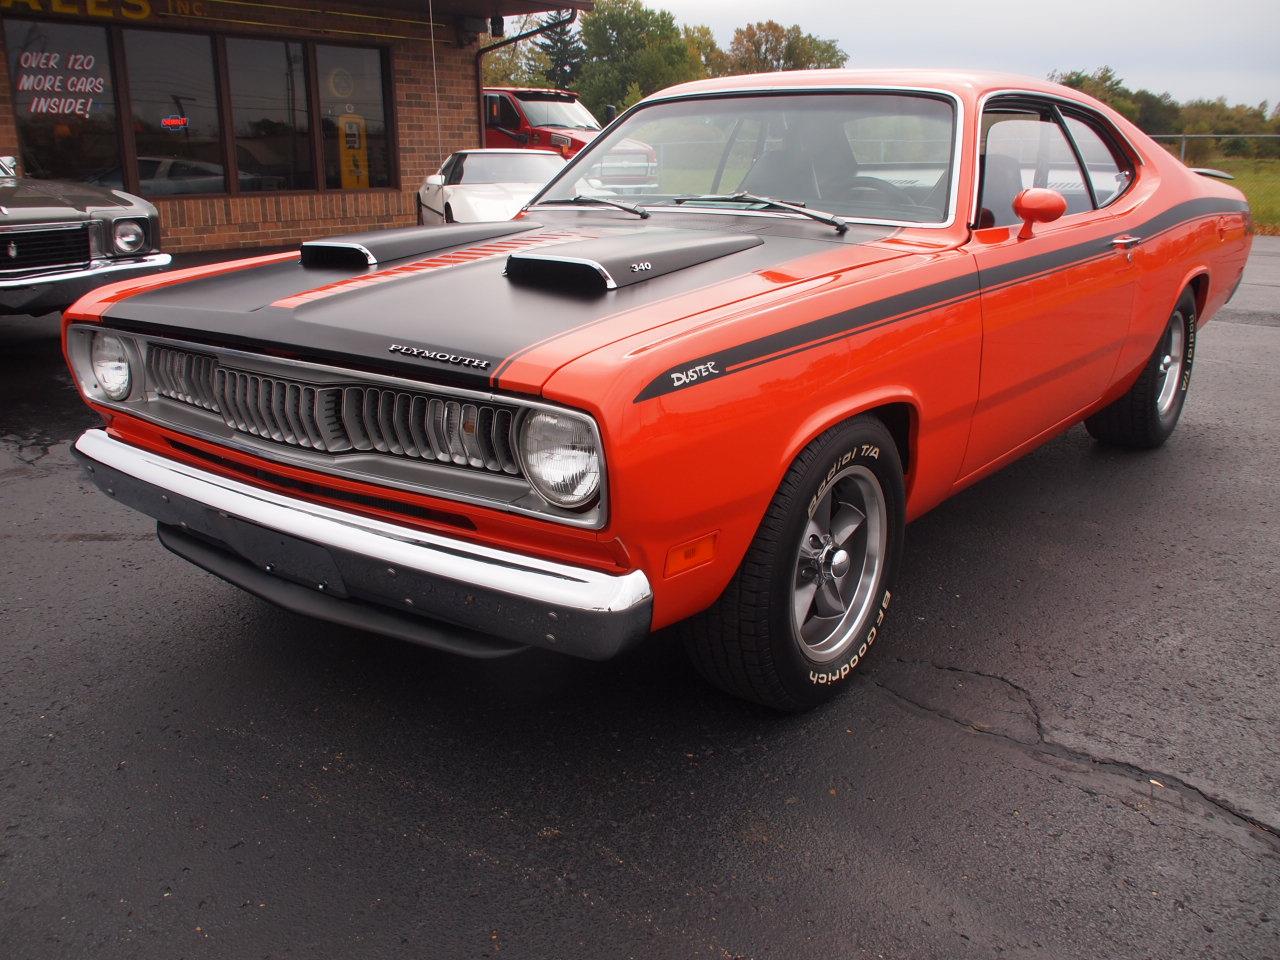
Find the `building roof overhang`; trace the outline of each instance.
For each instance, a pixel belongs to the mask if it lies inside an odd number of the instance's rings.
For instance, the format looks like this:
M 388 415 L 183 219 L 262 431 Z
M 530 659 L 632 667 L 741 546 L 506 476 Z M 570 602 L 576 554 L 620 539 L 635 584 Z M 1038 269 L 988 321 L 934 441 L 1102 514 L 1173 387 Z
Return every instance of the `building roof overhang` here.
M 593 0 L 432 0 L 435 17 L 479 17 L 514 16 L 543 13 L 559 10 L 591 11 L 594 6 Z M 428 9 L 427 0 L 381 0 L 370 5 L 401 16 L 407 13 L 419 14 L 426 20 Z

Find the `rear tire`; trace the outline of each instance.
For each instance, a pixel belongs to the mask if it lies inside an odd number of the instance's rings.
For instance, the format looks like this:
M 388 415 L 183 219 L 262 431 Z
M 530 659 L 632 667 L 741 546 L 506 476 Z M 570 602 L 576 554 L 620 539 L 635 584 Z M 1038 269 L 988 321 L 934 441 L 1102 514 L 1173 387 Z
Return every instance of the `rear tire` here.
M 1183 292 L 1143 372 L 1127 393 L 1085 421 L 1086 430 L 1100 443 L 1134 449 L 1153 449 L 1162 445 L 1174 431 L 1185 403 L 1193 365 L 1196 339 L 1196 301 L 1190 289 Z
M 802 711 L 827 700 L 865 657 L 882 630 L 903 542 L 905 496 L 901 463 L 894 439 L 880 419 L 864 414 L 825 432 L 803 450 L 786 474 L 734 578 L 714 606 L 682 626 L 686 647 L 696 668 L 711 683 L 730 694 L 784 711 Z

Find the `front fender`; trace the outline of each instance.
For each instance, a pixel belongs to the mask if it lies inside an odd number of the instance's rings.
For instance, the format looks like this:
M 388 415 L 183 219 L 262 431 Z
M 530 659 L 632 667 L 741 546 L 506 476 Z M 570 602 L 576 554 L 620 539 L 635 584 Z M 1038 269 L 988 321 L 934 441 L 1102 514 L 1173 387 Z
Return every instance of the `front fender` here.
M 911 412 L 908 517 L 913 519 L 946 497 L 953 489 L 962 459 L 978 388 L 982 319 L 976 293 L 860 327 L 855 331 L 706 378 L 658 395 L 643 393 L 645 385 L 686 358 L 712 356 L 776 318 L 802 322 L 813 310 L 837 308 L 841 302 L 865 303 L 872 291 L 834 289 L 786 309 L 757 313 L 734 322 L 707 325 L 692 336 L 665 339 L 660 346 L 634 338 L 600 349 L 561 368 L 543 387 L 546 398 L 589 410 L 600 424 L 609 473 L 610 519 L 603 535 L 617 538 L 634 564 L 645 570 L 653 587 L 655 629 L 698 612 L 715 601 L 737 570 L 781 481 L 797 454 L 827 428 L 862 412 L 889 404 L 906 404 Z M 715 552 L 704 565 L 668 577 L 667 558 L 672 548 L 714 535 Z M 971 260 L 952 258 L 950 272 L 971 268 Z M 897 287 L 918 278 L 898 275 Z

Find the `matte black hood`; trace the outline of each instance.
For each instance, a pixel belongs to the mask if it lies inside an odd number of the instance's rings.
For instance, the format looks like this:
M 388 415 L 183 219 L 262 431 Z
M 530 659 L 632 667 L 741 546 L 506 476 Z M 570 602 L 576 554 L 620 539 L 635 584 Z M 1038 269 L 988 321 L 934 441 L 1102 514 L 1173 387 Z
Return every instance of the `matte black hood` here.
M 621 235 L 556 244 L 549 248 L 513 253 L 507 258 L 507 277 L 516 282 L 576 293 L 599 293 L 647 281 L 757 246 L 763 242 L 759 236 L 732 234 L 713 234 L 690 230 L 650 228 Z
M 552 343 L 551 368 L 613 341 L 639 325 L 646 329 L 686 317 L 692 308 L 683 300 L 695 290 L 724 284 L 724 302 L 741 299 L 741 277 L 841 245 L 869 244 L 891 232 L 884 228 L 856 228 L 840 238 L 818 226 L 765 219 L 670 215 L 643 221 L 569 215 L 539 227 L 517 223 L 433 228 L 430 254 L 369 266 L 304 266 L 297 259 L 190 280 L 142 292 L 110 306 L 107 322 L 150 332 L 350 366 L 381 369 L 433 381 L 483 388 L 499 385 L 536 392 L 541 383 L 508 384 L 499 378 L 504 362 L 538 345 L 541 356 Z M 559 250 L 626 270 L 649 262 L 651 279 L 610 288 L 519 282 L 507 276 L 509 260 L 528 254 L 553 254 Z M 849 261 L 885 259 L 903 254 L 885 247 L 862 246 Z M 786 235 L 760 236 L 773 226 Z M 501 228 L 486 240 L 485 228 Z

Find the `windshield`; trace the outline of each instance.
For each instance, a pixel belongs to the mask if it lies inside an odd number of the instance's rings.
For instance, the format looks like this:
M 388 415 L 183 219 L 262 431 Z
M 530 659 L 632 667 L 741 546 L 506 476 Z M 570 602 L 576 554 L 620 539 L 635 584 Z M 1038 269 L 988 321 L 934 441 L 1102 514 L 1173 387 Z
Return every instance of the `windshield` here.
M 575 195 L 602 196 L 625 194 L 627 200 L 648 207 L 681 202 L 682 208 L 763 209 L 762 205 L 729 196 L 742 191 L 856 219 L 938 224 L 947 221 L 954 157 L 955 113 L 952 101 L 941 96 L 899 93 L 814 93 L 723 97 L 674 101 L 641 108 L 588 146 L 539 202 L 570 201 Z M 644 182 L 621 185 L 613 172 L 634 156 L 637 142 L 651 148 L 654 158 Z
M 450 184 L 468 184 L 509 182 L 530 183 L 545 183 L 564 166 L 564 161 L 558 154 L 529 151 L 517 153 L 487 154 L 460 154 L 455 161 L 449 177 Z
M 590 112 L 576 99 L 566 98 L 562 95 L 544 94 L 533 92 L 522 92 L 516 94 L 531 126 L 538 127 L 557 127 L 592 130 L 597 130 L 601 127 Z

